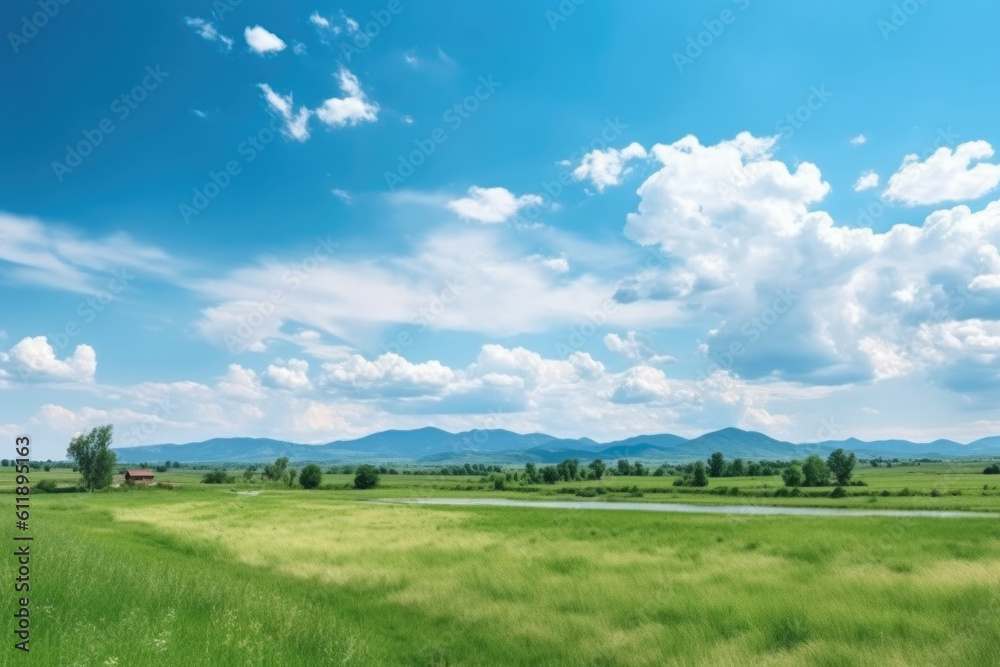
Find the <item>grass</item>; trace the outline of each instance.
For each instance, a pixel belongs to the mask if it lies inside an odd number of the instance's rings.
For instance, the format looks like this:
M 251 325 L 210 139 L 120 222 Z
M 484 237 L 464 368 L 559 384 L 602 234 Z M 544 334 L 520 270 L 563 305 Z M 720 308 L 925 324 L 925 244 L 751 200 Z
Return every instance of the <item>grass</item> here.
M 359 502 L 372 499 L 426 496 L 576 498 L 570 492 L 598 485 L 639 487 L 642 497 L 615 491 L 593 499 L 611 500 L 1000 510 L 996 476 L 982 476 L 980 462 L 856 470 L 869 486 L 847 489 L 875 496 L 772 498 L 677 492 L 670 477 L 619 478 L 495 492 L 478 477 L 383 475 L 380 489 L 349 491 L 350 475 L 324 475 L 324 490 L 306 491 L 243 484 L 201 485 L 203 470 L 173 469 L 155 476 L 173 488 L 137 487 L 94 493 L 32 494 L 32 661 L 64 665 L 299 665 L 304 664 L 405 665 L 983 665 L 1000 664 L 1000 523 L 980 519 L 763 517 L 589 512 L 527 508 L 406 506 Z M 709 490 L 726 485 L 748 495 L 781 486 L 778 477 L 713 479 Z M 78 476 L 71 471 L 55 469 L 30 475 L 70 488 Z M 13 506 L 13 470 L 0 467 L 0 490 Z M 13 558 L 0 559 L 1 577 L 13 579 Z M 11 619 L 14 595 L 3 596 L 0 613 Z M 11 545 L 12 523 L 5 520 L 0 537 Z
M 145 488 L 90 494 L 35 494 L 32 499 L 32 651 L 38 664 L 83 665 L 179 664 L 534 665 L 981 665 L 1000 664 L 1000 524 L 980 519 L 933 519 L 755 517 L 559 511 L 530 508 L 400 506 L 361 502 L 357 499 L 442 494 L 447 486 L 478 484 L 478 478 L 383 476 L 385 487 L 372 491 L 263 489 L 257 496 L 238 492 L 243 485 L 202 486 L 199 472 L 183 469 L 158 475 L 174 489 Z M 907 470 L 860 471 L 884 486 L 923 488 Z M 669 478 L 626 478 L 645 489 L 671 482 Z M 956 484 L 972 484 L 961 470 L 950 472 Z M 8 594 L 0 614 L 13 614 L 13 595 Z M 348 476 L 325 476 L 324 483 L 341 486 Z M 0 567 L 10 582 L 12 558 L 3 558 Z M 54 471 L 32 477 L 73 480 Z M 951 496 L 923 497 L 924 501 L 944 504 Z M 9 545 L 12 526 L 3 521 L 3 537 Z M 939 473 L 920 465 L 926 479 Z

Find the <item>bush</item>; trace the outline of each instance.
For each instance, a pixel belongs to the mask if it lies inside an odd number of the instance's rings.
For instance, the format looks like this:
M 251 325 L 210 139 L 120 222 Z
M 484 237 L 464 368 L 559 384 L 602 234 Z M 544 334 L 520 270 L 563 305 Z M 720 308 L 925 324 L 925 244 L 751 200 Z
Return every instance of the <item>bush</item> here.
M 792 464 L 784 469 L 782 472 L 782 477 L 786 486 L 789 487 L 799 487 L 803 482 L 803 473 L 801 467 L 796 464 Z
M 829 497 L 832 498 L 845 498 L 848 494 L 842 486 L 837 486 L 830 492 Z
M 34 485 L 34 490 L 41 491 L 47 493 L 55 492 L 57 485 L 55 481 L 47 479 L 43 479 Z
M 1000 464 L 995 463 L 986 467 L 983 472 L 985 474 L 1000 474 Z
M 320 485 L 322 478 L 322 470 L 317 464 L 309 464 L 303 467 L 299 475 L 299 483 L 306 489 L 312 489 L 316 488 Z
M 354 488 L 360 490 L 376 488 L 379 482 L 379 476 L 378 469 L 371 465 L 365 464 L 358 466 L 354 482 Z
M 208 484 L 218 484 L 231 483 L 235 481 L 234 477 L 229 475 L 223 470 L 215 470 L 204 475 L 202 482 Z

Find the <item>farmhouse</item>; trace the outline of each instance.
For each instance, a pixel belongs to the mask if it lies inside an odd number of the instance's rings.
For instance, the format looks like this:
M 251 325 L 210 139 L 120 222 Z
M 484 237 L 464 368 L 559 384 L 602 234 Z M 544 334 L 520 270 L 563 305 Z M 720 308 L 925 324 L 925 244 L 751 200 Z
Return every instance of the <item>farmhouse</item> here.
M 154 478 L 154 474 L 152 472 L 144 470 L 129 470 L 125 472 L 125 482 L 137 482 L 141 483 L 152 482 Z

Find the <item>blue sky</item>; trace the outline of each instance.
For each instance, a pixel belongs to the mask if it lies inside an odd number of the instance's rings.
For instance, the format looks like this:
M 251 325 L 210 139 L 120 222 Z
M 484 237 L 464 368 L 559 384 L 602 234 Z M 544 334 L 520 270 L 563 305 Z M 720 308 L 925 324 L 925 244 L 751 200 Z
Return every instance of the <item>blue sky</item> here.
M 1000 417 L 991 399 L 1000 383 L 1000 216 L 995 115 L 1000 51 L 991 45 L 1000 9 L 991 3 L 845 2 L 832 7 L 750 0 L 686 3 L 508 2 L 444 7 L 407 1 L 361 4 L 220 2 L 120 3 L 111 11 L 81 3 L 10 2 L 1 11 L 5 127 L 0 146 L 0 435 L 34 434 L 45 456 L 60 457 L 72 434 L 101 423 L 115 423 L 118 444 L 142 445 L 242 434 L 320 443 L 392 427 L 504 428 L 604 439 L 665 430 L 688 436 L 732 424 L 799 441 L 854 436 L 970 439 L 1000 432 Z

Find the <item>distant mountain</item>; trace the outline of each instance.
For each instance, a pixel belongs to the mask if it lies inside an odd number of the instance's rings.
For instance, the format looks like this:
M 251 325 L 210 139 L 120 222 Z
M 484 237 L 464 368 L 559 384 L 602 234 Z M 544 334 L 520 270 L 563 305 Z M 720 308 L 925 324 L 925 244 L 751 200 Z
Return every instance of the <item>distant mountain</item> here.
M 454 433 L 431 427 L 412 430 L 387 430 L 356 439 L 316 445 L 305 445 L 264 438 L 217 438 L 198 443 L 157 445 L 114 449 L 121 463 L 153 463 L 169 460 L 187 463 L 266 462 L 286 455 L 292 462 L 382 461 L 426 463 L 554 463 L 567 458 L 616 460 L 622 458 L 679 462 L 705 458 L 715 451 L 723 452 L 727 458 L 762 459 L 790 459 L 816 453 L 825 455 L 837 448 L 843 448 L 864 457 L 893 457 L 904 458 L 982 456 L 1000 455 L 1000 436 L 987 437 L 965 445 L 950 440 L 916 443 L 904 440 L 865 441 L 853 439 L 798 444 L 777 440 L 758 432 L 727 428 L 689 439 L 671 434 L 642 435 L 602 444 L 588 438 L 563 439 L 541 433 L 520 434 L 501 429 L 479 430 Z

